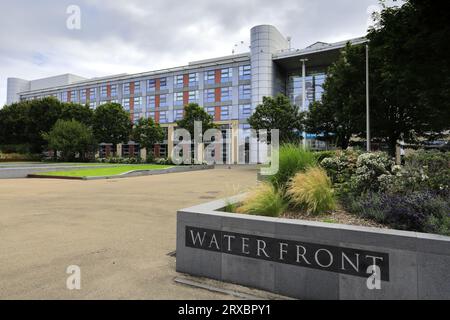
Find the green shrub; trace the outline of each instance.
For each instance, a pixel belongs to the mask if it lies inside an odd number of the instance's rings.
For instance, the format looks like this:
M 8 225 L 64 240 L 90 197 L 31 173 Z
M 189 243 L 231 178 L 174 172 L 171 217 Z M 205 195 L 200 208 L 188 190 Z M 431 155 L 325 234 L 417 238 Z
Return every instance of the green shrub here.
M 294 206 L 304 208 L 308 214 L 318 215 L 334 209 L 336 204 L 334 193 L 331 181 L 324 169 L 317 167 L 312 167 L 307 169 L 305 173 L 301 172 L 297 173 L 290 182 L 287 192 L 291 202 Z
M 289 181 L 297 172 L 301 171 L 305 171 L 308 167 L 315 166 L 317 163 L 314 154 L 300 146 L 292 144 L 285 144 L 280 147 L 279 158 L 279 169 L 277 173 L 269 178 L 269 182 L 276 188 L 280 190 L 284 190 L 287 185 Z
M 354 174 L 351 178 L 351 187 L 356 192 L 362 193 L 368 191 L 380 191 L 381 180 L 378 178 L 392 175 L 392 170 L 395 164 L 393 160 L 389 157 L 387 153 L 381 152 L 375 152 L 373 153 L 365 153 L 359 156 L 356 165 L 356 170 Z
M 334 184 L 340 184 L 344 183 L 349 182 L 351 177 L 355 174 L 357 161 L 361 153 L 355 151 L 349 150 L 343 151 L 337 151 L 333 157 L 326 157 L 319 163 L 327 172 L 327 174 L 331 179 Z
M 373 220 L 390 226 L 397 229 L 422 232 L 450 235 L 450 204 L 449 195 L 426 191 L 419 191 L 406 194 L 376 193 L 368 193 L 354 198 L 349 197 L 343 203 L 347 210 L 359 216 Z
M 247 194 L 241 205 L 237 210 L 238 213 L 241 213 L 266 216 L 277 217 L 288 207 L 279 191 L 276 190 L 274 186 L 268 183 L 261 183 Z
M 39 161 L 41 160 L 41 156 L 37 154 L 32 154 L 26 153 L 28 154 L 8 153 L 0 153 L 0 162 L 6 162 L 25 161 Z
M 317 151 L 319 152 L 314 152 L 314 156 L 317 163 L 321 163 L 324 159 L 328 158 L 332 158 L 336 156 L 337 155 L 337 151 Z
M 450 188 L 450 152 L 428 151 L 420 150 L 409 154 L 406 158 L 406 166 L 414 170 L 422 172 L 425 177 L 427 187 L 433 190 L 441 190 Z

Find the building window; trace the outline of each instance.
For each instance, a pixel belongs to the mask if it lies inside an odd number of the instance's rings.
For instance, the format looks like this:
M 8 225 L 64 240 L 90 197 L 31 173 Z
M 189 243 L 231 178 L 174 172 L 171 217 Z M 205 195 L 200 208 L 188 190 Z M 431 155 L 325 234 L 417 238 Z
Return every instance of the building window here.
M 193 90 L 195 91 L 189 91 L 189 97 L 188 99 L 189 103 L 194 103 L 198 102 L 199 98 L 199 91 L 197 90 Z
M 211 71 L 206 71 L 204 75 L 204 80 L 206 84 L 214 84 L 215 82 L 215 70 L 209 70 Z
M 126 95 L 130 95 L 130 83 L 124 83 L 123 86 L 123 94 Z
M 182 75 L 178 75 L 174 76 L 174 87 L 177 88 L 183 88 L 184 86 L 184 76 Z
M 239 66 L 239 80 L 250 80 L 251 78 L 251 66 L 249 65 Z
M 167 88 L 167 78 L 161 78 L 160 81 L 160 90 L 168 89 Z
M 111 103 L 119 103 L 119 100 L 117 99 L 113 99 L 112 98 Z
M 117 97 L 117 84 L 113 84 L 115 85 L 111 85 L 111 97 Z
M 86 102 L 87 96 L 87 89 L 84 89 L 80 90 L 80 100 L 84 102 L 85 100 Z
M 122 104 L 123 108 L 127 111 L 130 111 L 130 98 L 124 98 Z
M 209 103 L 211 102 L 215 102 L 215 89 L 208 89 L 204 91 L 205 98 L 205 102 Z
M 239 105 L 239 119 L 241 120 L 245 120 L 249 118 L 252 114 L 252 108 L 250 104 L 246 104 L 244 105 Z
M 184 110 L 174 110 L 174 121 L 182 120 L 184 115 Z
M 177 106 L 182 106 L 183 104 L 183 94 L 184 96 L 183 92 L 177 92 L 175 93 L 174 94 L 174 105 Z
M 76 90 L 72 90 L 74 91 L 71 91 L 71 96 L 70 98 L 71 102 L 78 102 L 78 95 Z
M 306 95 L 305 104 L 306 102 L 305 108 L 308 109 L 311 103 L 317 101 L 321 101 L 324 90 L 323 85 L 326 79 L 326 75 L 324 71 L 316 70 L 318 71 L 310 72 L 306 77 L 305 82 L 306 86 L 305 87 Z M 293 104 L 300 106 L 302 106 L 303 101 L 302 97 L 303 89 L 303 79 L 301 75 L 292 75 L 288 77 L 287 90 L 288 96 Z
M 142 111 L 142 97 L 134 97 L 134 112 L 135 114 L 138 113 L 140 114 Z
M 197 86 L 198 84 L 198 73 L 190 73 L 189 76 L 189 84 L 190 88 L 192 86 Z
M 168 102 L 167 101 L 168 96 L 167 94 L 163 94 L 161 95 L 160 96 L 160 107 L 166 107 L 168 106 Z
M 232 87 L 225 87 L 221 88 L 221 102 L 225 102 L 232 101 Z
M 92 101 L 96 100 L 96 88 L 90 88 L 90 97 L 89 95 L 90 101 Z
M 146 117 L 155 120 L 155 112 L 153 111 L 147 111 L 146 113 Z
M 97 102 L 95 101 L 91 101 L 90 100 L 89 105 L 91 109 L 96 109 L 97 105 Z
M 61 101 L 64 102 L 68 102 L 68 92 L 62 92 L 61 97 Z
M 159 117 L 159 122 L 162 123 L 166 123 L 168 122 L 167 115 L 167 111 L 161 111 Z
M 156 102 L 155 95 L 150 95 L 152 96 L 147 96 L 147 108 L 150 109 L 154 110 L 156 106 Z
M 135 83 L 134 81 L 134 94 L 140 94 L 141 92 L 141 83 L 140 81 L 136 81 Z
M 239 88 L 239 99 L 251 99 L 251 85 L 240 85 Z
M 221 69 L 221 83 L 230 82 L 232 81 L 232 68 L 223 68 L 225 69 Z
M 207 107 L 205 111 L 211 116 L 214 118 L 215 116 L 215 107 Z
M 147 81 L 147 91 L 155 91 L 156 89 L 156 79 L 151 79 Z
M 107 85 L 103 85 L 105 86 L 101 86 L 100 91 L 101 98 L 107 98 L 108 96 L 107 92 L 108 93 Z
M 230 107 L 228 106 L 223 106 L 221 107 L 220 118 L 222 120 L 230 120 Z

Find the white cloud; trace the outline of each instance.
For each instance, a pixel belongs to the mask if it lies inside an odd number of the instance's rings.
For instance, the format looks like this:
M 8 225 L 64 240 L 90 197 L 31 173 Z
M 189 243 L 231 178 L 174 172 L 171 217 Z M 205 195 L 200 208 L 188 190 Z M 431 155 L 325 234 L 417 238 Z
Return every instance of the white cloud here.
M 364 35 L 368 20 L 367 7 L 377 4 L 377 0 L 350 1 L 319 0 L 315 1 L 303 0 L 230 0 L 224 1 L 202 0 L 181 1 L 167 0 L 135 0 L 119 1 L 97 0 L 45 0 L 35 1 L 17 0 L 0 2 L 0 106 L 6 101 L 6 77 L 17 77 L 31 79 L 65 73 L 72 73 L 87 77 L 102 76 L 120 73 L 132 73 L 183 65 L 191 61 L 231 54 L 234 45 L 239 44 L 237 52 L 248 50 L 250 27 L 259 24 L 271 24 L 277 26 L 283 34 L 292 36 L 292 47 L 304 47 L 316 41 L 326 41 L 331 42 Z M 82 15 L 81 30 L 67 30 L 66 25 L 66 8 L 73 4 L 80 6 Z

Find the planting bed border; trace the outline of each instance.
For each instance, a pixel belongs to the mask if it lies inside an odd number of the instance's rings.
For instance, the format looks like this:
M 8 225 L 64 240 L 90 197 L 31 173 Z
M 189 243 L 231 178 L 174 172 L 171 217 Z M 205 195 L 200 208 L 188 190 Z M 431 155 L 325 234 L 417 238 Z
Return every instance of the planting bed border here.
M 59 176 L 40 174 L 30 174 L 26 177 L 30 178 L 53 179 L 79 180 L 92 180 L 113 179 L 133 177 L 142 176 L 154 175 L 158 175 L 172 173 L 176 173 L 196 171 L 214 169 L 214 165 L 194 165 L 190 166 L 176 166 L 165 169 L 159 170 L 133 170 L 123 173 L 117 175 L 92 177 L 77 177 L 63 176 Z
M 241 201 L 243 195 L 221 200 L 177 211 L 177 243 L 176 268 L 178 272 L 239 284 L 301 299 L 450 299 L 450 237 L 413 232 L 289 219 L 246 215 L 222 212 L 227 205 Z M 367 282 L 370 275 L 366 272 L 367 260 L 373 261 L 372 256 L 384 257 L 384 261 L 380 263 L 382 281 L 380 289 L 368 289 Z M 289 245 L 283 245 L 285 261 L 280 260 L 280 245 L 283 241 Z M 305 247 L 309 252 L 299 258 L 300 266 L 295 260 L 298 253 L 302 254 Z M 319 252 L 317 258 L 320 264 L 314 262 L 314 253 Z M 358 274 L 352 268 L 350 261 L 359 269 Z M 303 257 L 312 265 L 305 265 Z M 332 258 L 334 262 L 328 267 L 329 262 Z M 203 242 L 198 241 L 203 236 Z M 270 257 L 265 257 L 266 251 Z

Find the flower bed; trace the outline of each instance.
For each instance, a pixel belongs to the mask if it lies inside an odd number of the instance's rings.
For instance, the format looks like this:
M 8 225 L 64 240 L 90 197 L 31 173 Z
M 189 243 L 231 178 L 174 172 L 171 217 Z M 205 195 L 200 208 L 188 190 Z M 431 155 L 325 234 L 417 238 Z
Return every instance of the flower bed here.
M 446 235 L 450 235 L 450 153 L 417 151 L 407 158 L 405 166 L 397 166 L 385 152 L 361 153 L 353 151 L 342 151 L 314 154 L 293 145 L 285 145 L 280 148 L 280 171 L 250 191 L 241 203 L 227 208 L 230 212 L 305 219 L 319 221 L 336 220 L 332 217 L 339 212 L 344 221 L 359 225 L 374 225 L 381 227 Z

